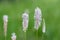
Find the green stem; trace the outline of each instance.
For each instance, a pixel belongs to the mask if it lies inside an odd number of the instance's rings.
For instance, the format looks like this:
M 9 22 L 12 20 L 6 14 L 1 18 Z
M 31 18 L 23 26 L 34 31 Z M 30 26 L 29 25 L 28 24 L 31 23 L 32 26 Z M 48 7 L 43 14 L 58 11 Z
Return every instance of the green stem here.
M 6 36 L 5 35 L 5 40 L 6 40 Z
M 26 32 L 24 32 L 24 40 L 26 40 Z
M 42 40 L 44 39 L 44 32 L 42 35 Z
M 36 40 L 38 40 L 38 29 L 36 32 Z

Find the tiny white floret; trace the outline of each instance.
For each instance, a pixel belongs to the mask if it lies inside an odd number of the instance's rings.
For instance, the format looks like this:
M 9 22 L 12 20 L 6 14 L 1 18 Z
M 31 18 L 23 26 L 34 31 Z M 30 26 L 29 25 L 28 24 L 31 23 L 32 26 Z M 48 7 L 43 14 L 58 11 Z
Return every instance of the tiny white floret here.
M 4 15 L 3 18 L 4 22 L 8 22 L 8 15 Z

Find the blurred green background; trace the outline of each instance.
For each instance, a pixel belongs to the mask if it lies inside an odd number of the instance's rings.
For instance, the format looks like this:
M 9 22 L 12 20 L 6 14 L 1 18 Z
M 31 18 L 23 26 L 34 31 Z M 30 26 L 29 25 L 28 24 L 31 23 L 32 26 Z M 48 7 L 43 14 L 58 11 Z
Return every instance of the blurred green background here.
M 9 17 L 8 27 L 7 31 L 7 35 L 6 40 L 11 40 L 11 33 L 15 32 L 17 36 L 17 40 L 56 40 L 60 40 L 60 0 L 0 0 L 0 40 L 5 40 L 4 34 L 3 23 L 3 15 L 8 15 Z M 44 35 L 42 32 L 42 25 L 39 29 L 38 32 L 34 30 L 34 11 L 37 6 L 40 8 L 41 8 L 43 17 L 44 17 L 46 24 L 46 32 Z M 22 29 L 22 12 L 23 14 L 26 9 L 30 10 L 29 11 L 29 21 L 30 19 L 28 29 L 26 35 L 25 34 Z M 25 38 L 26 38 L 27 39 L 25 39 Z

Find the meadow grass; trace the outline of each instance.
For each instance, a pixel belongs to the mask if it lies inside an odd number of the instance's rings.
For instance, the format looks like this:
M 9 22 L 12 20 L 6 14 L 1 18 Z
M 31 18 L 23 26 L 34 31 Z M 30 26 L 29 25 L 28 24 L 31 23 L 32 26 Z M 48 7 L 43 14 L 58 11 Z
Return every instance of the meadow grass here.
M 24 40 L 24 36 L 25 38 L 24 33 L 22 27 L 22 15 L 27 8 L 29 11 L 29 24 L 28 29 L 26 35 L 26 40 L 36 40 L 36 32 L 34 29 L 34 11 L 37 6 L 40 8 L 41 8 L 42 13 L 44 20 L 45 18 L 46 26 L 46 32 L 44 35 L 42 32 L 42 28 L 41 30 L 42 26 L 39 28 L 38 33 L 38 39 L 37 40 L 60 40 L 60 0 L 22 0 L 19 2 L 1 2 L 0 5 L 0 40 L 5 40 L 4 34 L 3 23 L 3 15 L 8 15 L 9 17 L 8 24 L 7 35 L 6 40 L 11 40 L 11 33 L 14 32 L 15 32 L 17 36 L 17 40 Z M 43 34 L 43 38 L 42 36 Z

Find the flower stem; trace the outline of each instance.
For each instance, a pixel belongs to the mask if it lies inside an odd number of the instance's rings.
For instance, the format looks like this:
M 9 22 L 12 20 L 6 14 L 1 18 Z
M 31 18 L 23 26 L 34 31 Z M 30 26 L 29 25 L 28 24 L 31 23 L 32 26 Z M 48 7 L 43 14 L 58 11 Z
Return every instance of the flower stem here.
M 28 40 L 26 38 L 26 32 L 24 32 L 24 40 Z
M 36 40 L 38 40 L 38 29 L 36 32 Z
M 6 40 L 6 36 L 5 35 L 5 40 Z

